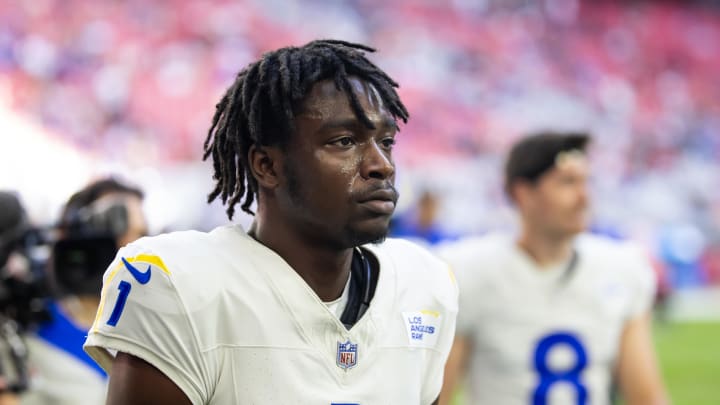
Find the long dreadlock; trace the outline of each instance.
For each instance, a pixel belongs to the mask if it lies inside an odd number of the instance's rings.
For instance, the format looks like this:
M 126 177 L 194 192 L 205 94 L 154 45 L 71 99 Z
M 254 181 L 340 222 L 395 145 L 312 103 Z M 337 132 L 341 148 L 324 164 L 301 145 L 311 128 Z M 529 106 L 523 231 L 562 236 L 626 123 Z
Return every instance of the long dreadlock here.
M 365 113 L 349 81 L 349 76 L 355 76 L 375 87 L 394 118 L 407 122 L 408 113 L 395 90 L 398 84 L 365 57 L 365 52 L 376 52 L 372 47 L 338 40 L 317 40 L 300 47 L 287 47 L 266 53 L 257 61 L 249 65 L 239 73 L 218 104 L 204 146 L 203 161 L 212 156 L 215 186 L 208 196 L 208 202 L 212 202 L 219 196 L 227 207 L 227 216 L 232 219 L 236 205 L 244 198 L 241 207 L 244 212 L 254 215 L 250 207 L 256 197 L 258 185 L 250 170 L 248 159 L 248 151 L 252 145 L 282 145 L 294 130 L 294 108 L 301 102 L 313 84 L 321 80 L 332 78 L 337 89 L 344 91 L 356 116 L 367 127 L 373 129 L 373 125 Z

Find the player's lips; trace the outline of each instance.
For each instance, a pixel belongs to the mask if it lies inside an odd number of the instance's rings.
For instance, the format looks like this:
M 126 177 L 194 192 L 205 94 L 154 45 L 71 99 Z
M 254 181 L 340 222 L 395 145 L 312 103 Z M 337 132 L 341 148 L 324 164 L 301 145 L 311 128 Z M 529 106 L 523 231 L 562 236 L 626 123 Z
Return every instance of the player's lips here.
M 372 212 L 383 215 L 391 215 L 394 211 L 397 199 L 398 199 L 398 193 L 392 188 L 384 188 L 382 189 L 378 189 L 362 196 L 358 201 L 365 208 Z

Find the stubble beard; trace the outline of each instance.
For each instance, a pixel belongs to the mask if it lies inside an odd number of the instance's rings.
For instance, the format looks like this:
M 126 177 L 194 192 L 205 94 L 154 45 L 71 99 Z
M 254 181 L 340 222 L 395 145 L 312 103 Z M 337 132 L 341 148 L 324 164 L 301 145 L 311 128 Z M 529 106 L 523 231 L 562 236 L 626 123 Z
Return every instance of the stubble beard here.
M 329 242 L 342 249 L 351 248 L 367 244 L 378 244 L 383 243 L 386 239 L 390 229 L 389 225 L 377 232 L 364 232 L 356 229 L 348 222 L 343 228 L 339 235 Z M 285 176 L 287 180 L 288 196 L 293 204 L 299 207 L 304 207 L 308 206 L 307 199 L 303 190 L 301 183 L 298 178 L 294 165 L 285 165 Z

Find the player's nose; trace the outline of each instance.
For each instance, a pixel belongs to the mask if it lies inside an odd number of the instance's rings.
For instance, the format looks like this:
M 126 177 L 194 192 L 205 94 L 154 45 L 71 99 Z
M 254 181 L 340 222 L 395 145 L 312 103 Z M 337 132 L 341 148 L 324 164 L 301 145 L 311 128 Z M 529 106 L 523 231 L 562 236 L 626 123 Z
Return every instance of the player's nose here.
M 384 180 L 389 178 L 394 175 L 395 167 L 390 155 L 382 150 L 380 145 L 376 142 L 368 142 L 367 146 L 364 148 L 362 161 L 361 164 L 361 176 L 366 179 L 374 178 Z

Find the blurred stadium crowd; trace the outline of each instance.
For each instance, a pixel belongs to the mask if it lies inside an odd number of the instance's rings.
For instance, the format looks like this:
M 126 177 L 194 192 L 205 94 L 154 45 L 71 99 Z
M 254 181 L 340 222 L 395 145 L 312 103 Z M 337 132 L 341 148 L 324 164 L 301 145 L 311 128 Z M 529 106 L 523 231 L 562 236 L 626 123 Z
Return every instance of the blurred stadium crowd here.
M 500 183 L 500 163 L 508 145 L 527 132 L 540 129 L 583 129 L 595 134 L 594 178 L 596 231 L 622 237 L 633 237 L 645 243 L 676 287 L 720 284 L 720 79 L 720 8 L 703 2 L 682 2 L 546 0 L 542 2 L 513 0 L 393 1 L 281 1 L 277 0 L 119 1 L 46 0 L 26 2 L 0 2 L 0 78 L 10 90 L 12 108 L 40 120 L 44 127 L 78 149 L 136 168 L 150 161 L 160 166 L 198 160 L 215 101 L 240 68 L 265 50 L 324 36 L 363 41 L 380 49 L 373 58 L 401 82 L 401 94 L 412 116 L 396 148 L 407 215 L 424 191 L 430 190 L 441 198 L 436 221 L 451 236 L 510 226 L 511 221 Z M 198 217 L 196 227 L 211 228 Z

